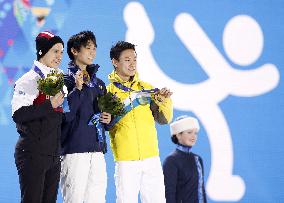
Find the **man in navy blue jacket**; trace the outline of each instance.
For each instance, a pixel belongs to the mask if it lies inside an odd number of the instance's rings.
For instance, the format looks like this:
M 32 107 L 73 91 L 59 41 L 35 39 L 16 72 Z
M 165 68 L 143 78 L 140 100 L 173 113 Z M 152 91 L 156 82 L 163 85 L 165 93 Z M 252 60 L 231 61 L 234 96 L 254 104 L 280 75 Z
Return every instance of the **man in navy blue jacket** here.
M 163 164 L 163 167 L 165 183 L 166 203 L 207 203 L 204 185 L 204 176 L 203 163 L 201 157 L 191 152 L 192 145 L 195 145 L 197 138 L 197 134 L 199 130 L 199 124 L 196 118 L 185 116 L 181 116 L 176 119 L 170 126 L 171 132 L 172 137 L 171 138 L 173 143 L 177 144 L 176 150 L 170 155 L 166 158 Z
M 70 112 L 65 113 L 62 128 L 62 156 L 61 186 L 64 202 L 72 203 L 83 202 L 105 202 L 105 198 L 107 182 L 106 165 L 104 157 L 104 153 L 106 153 L 106 144 L 105 137 L 103 133 L 104 129 L 99 130 L 96 125 L 88 125 L 89 122 L 93 115 L 100 113 L 97 100 L 98 96 L 105 94 L 106 90 L 104 82 L 95 76 L 99 66 L 92 63 L 96 55 L 96 49 L 97 47 L 95 35 L 90 31 L 84 31 L 74 35 L 68 40 L 67 47 L 67 52 L 71 61 L 69 64 L 69 72 L 64 81 L 69 93 L 67 97 Z M 111 114 L 103 112 L 100 115 L 100 122 L 107 125 L 111 120 Z

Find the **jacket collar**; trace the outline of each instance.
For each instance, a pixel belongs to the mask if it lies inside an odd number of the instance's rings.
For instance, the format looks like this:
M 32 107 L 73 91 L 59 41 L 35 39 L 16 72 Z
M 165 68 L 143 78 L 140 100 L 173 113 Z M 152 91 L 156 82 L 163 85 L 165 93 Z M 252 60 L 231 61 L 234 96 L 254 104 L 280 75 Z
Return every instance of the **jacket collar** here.
M 187 146 L 179 144 L 178 143 L 176 149 L 185 153 L 189 153 L 187 154 L 191 153 L 192 146 L 191 148 L 191 146 Z
M 90 64 L 92 65 L 88 65 L 86 68 L 87 71 L 91 79 L 93 79 L 93 77 L 96 77 L 96 74 L 100 66 L 97 64 Z M 80 69 L 78 65 L 77 65 L 72 61 L 70 61 L 68 65 L 69 66 L 68 69 L 71 73 L 75 75 L 78 70 Z
M 132 79 L 131 81 L 126 81 L 122 80 L 120 76 L 119 76 L 115 70 L 113 70 L 108 76 L 108 78 L 111 83 L 116 82 L 118 82 L 125 85 L 136 82 L 139 82 L 138 74 L 136 71 L 136 73 Z
M 53 70 L 57 70 L 61 72 L 63 72 L 59 69 L 57 69 L 49 67 L 43 64 L 36 60 L 34 61 L 34 65 L 38 67 L 44 75 L 46 78 L 47 74 L 48 74 Z

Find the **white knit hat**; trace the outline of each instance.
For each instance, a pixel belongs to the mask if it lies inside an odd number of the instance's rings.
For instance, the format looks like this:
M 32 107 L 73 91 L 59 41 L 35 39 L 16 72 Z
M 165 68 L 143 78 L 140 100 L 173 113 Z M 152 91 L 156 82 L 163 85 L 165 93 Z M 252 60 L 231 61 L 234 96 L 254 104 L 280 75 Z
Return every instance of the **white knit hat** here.
M 175 135 L 186 130 L 187 130 L 191 129 L 196 128 L 198 132 L 200 128 L 199 123 L 197 119 L 193 117 L 191 117 L 184 115 L 185 116 L 181 116 L 175 119 L 175 121 L 170 124 L 170 127 L 171 135 Z

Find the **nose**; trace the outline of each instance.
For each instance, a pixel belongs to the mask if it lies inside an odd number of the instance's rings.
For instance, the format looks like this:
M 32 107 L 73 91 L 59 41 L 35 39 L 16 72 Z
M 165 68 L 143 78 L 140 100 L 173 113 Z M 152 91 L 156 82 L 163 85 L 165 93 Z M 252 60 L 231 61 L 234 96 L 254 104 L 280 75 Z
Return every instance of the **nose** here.
M 91 51 L 92 56 L 94 56 L 95 58 L 96 54 L 96 49 L 95 49 Z
M 60 64 L 62 60 L 62 53 L 61 55 L 57 55 L 57 59 L 59 62 Z
M 131 67 L 135 67 L 136 63 L 136 61 L 131 61 L 130 64 Z
M 62 51 L 61 53 L 60 51 L 57 55 L 57 58 L 61 60 L 63 55 Z

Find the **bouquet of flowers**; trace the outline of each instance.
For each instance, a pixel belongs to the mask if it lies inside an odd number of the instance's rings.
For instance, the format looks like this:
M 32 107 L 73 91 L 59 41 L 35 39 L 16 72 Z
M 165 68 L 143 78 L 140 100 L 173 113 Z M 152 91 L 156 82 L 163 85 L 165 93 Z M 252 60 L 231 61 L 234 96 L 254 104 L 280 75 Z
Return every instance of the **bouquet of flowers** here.
M 118 97 L 114 94 L 110 92 L 107 92 L 107 93 L 103 95 L 98 97 L 98 106 L 101 111 L 101 112 L 105 112 L 109 113 L 114 116 L 122 116 L 126 113 L 124 107 L 125 107 L 124 105 Z
M 46 95 L 51 96 L 55 96 L 58 92 L 62 91 L 64 84 L 64 78 L 63 73 L 61 73 L 57 71 L 51 71 L 51 73 L 47 74 L 47 77 L 43 78 L 41 78 L 37 81 L 38 85 L 38 90 Z
M 107 93 L 98 97 L 98 106 L 101 112 L 105 112 L 109 113 L 113 116 L 117 118 L 120 116 L 122 116 L 127 113 L 126 112 L 124 108 L 124 105 L 116 95 L 109 92 L 107 92 Z M 100 123 L 100 117 L 101 113 L 97 113 L 93 115 L 88 124 L 89 125 L 95 125 L 97 129 L 98 136 L 98 140 L 100 144 L 102 144 L 105 138 L 105 130 L 102 123 Z

